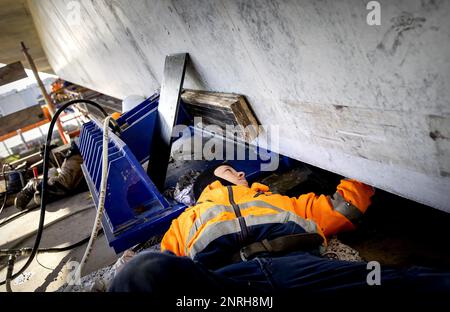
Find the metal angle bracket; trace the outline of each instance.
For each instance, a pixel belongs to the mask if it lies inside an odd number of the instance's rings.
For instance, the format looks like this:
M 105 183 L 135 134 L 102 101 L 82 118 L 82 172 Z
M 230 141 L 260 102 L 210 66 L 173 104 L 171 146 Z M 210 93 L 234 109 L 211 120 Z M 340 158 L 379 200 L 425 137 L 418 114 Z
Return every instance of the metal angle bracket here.
M 158 117 L 156 126 L 154 131 L 153 140 L 147 173 L 153 182 L 160 191 L 163 191 L 170 155 L 172 140 L 172 130 L 175 125 L 180 103 L 180 97 L 183 85 L 188 57 L 188 53 L 180 53 L 176 54 L 167 55 L 165 59 L 164 71 L 158 108 Z

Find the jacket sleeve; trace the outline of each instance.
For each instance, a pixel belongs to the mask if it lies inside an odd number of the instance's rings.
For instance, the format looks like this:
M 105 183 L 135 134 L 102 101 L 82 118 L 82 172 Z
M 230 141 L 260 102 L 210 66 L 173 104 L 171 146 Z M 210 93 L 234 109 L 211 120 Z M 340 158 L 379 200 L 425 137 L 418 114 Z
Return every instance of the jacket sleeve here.
M 174 219 L 171 224 L 171 225 L 169 229 L 165 234 L 161 242 L 161 250 L 162 252 L 167 251 L 169 251 L 173 253 L 178 256 L 180 256 L 184 255 L 182 246 L 182 239 L 178 219 Z
M 197 217 L 196 211 L 191 207 L 183 212 L 179 217 L 173 220 L 169 229 L 165 234 L 161 242 L 161 252 L 168 251 L 173 253 L 178 256 L 186 256 L 186 238 L 188 237 L 190 229 L 193 225 L 194 222 Z
M 341 180 L 336 192 L 333 196 L 328 196 L 322 195 L 318 196 L 313 193 L 302 195 L 298 198 L 292 198 L 296 214 L 304 218 L 313 220 L 322 230 L 325 236 L 333 235 L 337 233 L 354 229 L 359 219 L 365 212 L 370 204 L 370 199 L 374 192 L 373 188 L 358 181 L 349 179 Z

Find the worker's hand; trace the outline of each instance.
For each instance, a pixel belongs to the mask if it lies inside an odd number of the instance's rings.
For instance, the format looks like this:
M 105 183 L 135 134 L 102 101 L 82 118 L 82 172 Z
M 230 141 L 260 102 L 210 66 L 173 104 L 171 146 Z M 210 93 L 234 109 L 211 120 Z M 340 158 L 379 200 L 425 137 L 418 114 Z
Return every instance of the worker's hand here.
M 354 205 L 364 213 L 371 202 L 371 197 L 375 194 L 375 189 L 371 186 L 354 179 L 343 179 L 337 188 L 337 192 L 341 194 L 346 201 Z
M 343 179 L 346 181 L 350 181 L 351 182 L 356 183 L 362 187 L 365 190 L 372 193 L 372 195 L 374 194 L 376 189 L 373 187 L 369 185 L 359 181 L 355 179 L 347 178 Z

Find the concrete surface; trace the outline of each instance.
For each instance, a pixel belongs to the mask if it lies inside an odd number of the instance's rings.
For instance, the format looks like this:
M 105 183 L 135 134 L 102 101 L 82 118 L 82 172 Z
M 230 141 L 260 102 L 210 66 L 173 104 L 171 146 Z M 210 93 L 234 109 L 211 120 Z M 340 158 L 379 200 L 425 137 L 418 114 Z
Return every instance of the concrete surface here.
M 356 0 L 343 1 L 245 0 L 219 1 L 200 0 L 144 1 L 77 1 L 81 22 L 74 18 L 73 0 L 29 0 L 30 10 L 51 66 L 62 78 L 119 98 L 132 94 L 151 95 L 161 84 L 165 54 L 188 51 L 192 61 L 186 77 L 185 87 L 245 94 L 262 125 L 279 125 L 279 151 L 297 159 L 346 176 L 358 179 L 385 190 L 450 213 L 450 18 L 450 2 L 435 0 L 415 0 L 381 1 L 381 26 L 369 26 L 366 22 L 368 1 Z
M 46 225 L 40 248 L 68 246 L 89 236 L 95 219 L 95 212 L 88 191 L 48 205 L 48 212 L 46 216 Z M 70 251 L 57 253 L 38 254 L 36 258 L 23 274 L 15 279 L 12 283 L 12 289 L 16 292 L 30 292 L 55 291 L 66 282 L 68 275 L 72 272 L 71 261 L 80 261 L 84 253 L 86 244 Z M 37 227 L 38 217 L 38 209 L 0 228 L 0 249 L 9 248 L 13 246 L 18 247 L 32 246 L 35 238 L 33 234 Z M 113 263 L 119 258 L 109 246 L 103 234 L 96 241 L 90 257 L 84 268 L 83 276 Z M 4 261 L 0 261 L 0 280 L 4 280 L 6 273 Z M 24 264 L 27 259 L 23 258 L 15 264 L 15 273 Z M 17 210 L 13 207 L 9 207 L 6 215 L 1 214 L 3 218 Z M 0 292 L 5 292 L 5 286 L 0 286 Z
M 21 60 L 25 68 L 30 68 L 21 50 L 20 42 L 24 41 L 29 49 L 39 71 L 49 73 L 53 72 L 48 62 L 32 20 L 32 18 L 25 0 L 0 0 L 0 63 L 7 64 Z

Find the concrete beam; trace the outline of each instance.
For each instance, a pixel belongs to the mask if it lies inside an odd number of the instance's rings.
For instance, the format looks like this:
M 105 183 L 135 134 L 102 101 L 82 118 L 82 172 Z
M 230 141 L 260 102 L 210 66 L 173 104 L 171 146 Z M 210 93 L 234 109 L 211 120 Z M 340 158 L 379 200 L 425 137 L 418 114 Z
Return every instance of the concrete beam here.
M 343 175 L 361 180 L 372 185 L 445 211 L 450 212 L 450 73 L 450 2 L 417 0 L 381 1 L 381 26 L 369 26 L 366 21 L 367 14 L 366 1 L 353 0 L 345 1 L 243 0 L 221 1 L 198 0 L 186 1 L 78 1 L 78 8 L 70 1 L 30 0 L 30 9 L 50 62 L 56 73 L 65 79 L 119 98 L 132 94 L 151 95 L 161 82 L 165 54 L 189 52 L 193 63 L 187 72 L 185 86 L 191 88 L 245 94 L 262 125 L 278 125 L 280 134 L 279 151 L 292 157 Z M 81 23 L 74 18 L 76 11 L 81 15 Z
M 48 62 L 32 20 L 27 4 L 27 0 L 2 0 L 0 3 L 0 63 L 9 64 L 14 62 L 21 61 L 24 66 L 29 69 L 28 64 L 21 50 L 20 42 L 24 41 L 30 49 L 32 55 L 40 72 L 54 73 Z

